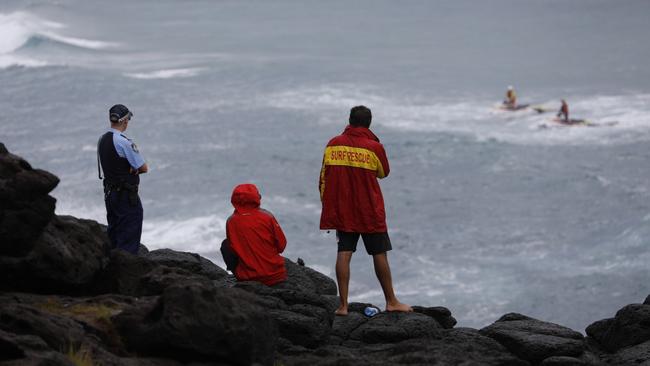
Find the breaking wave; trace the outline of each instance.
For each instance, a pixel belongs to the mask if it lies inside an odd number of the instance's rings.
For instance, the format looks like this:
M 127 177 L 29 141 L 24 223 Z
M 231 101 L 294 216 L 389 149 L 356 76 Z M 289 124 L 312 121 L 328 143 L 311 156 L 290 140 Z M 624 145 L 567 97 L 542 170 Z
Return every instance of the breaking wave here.
M 183 78 L 192 77 L 198 75 L 202 69 L 200 68 L 181 68 L 179 69 L 167 69 L 141 73 L 129 73 L 125 74 L 126 76 L 137 79 L 160 79 Z
M 15 12 L 7 14 L 0 13 L 0 50 L 0 68 L 5 68 L 11 66 L 19 66 L 34 67 L 45 66 L 51 64 L 43 57 L 36 57 L 31 53 L 26 51 L 36 49 L 45 45 L 52 45 L 56 47 L 70 47 L 83 50 L 100 50 L 118 46 L 114 43 L 67 36 L 60 34 L 60 30 L 66 28 L 65 24 L 42 19 L 35 15 L 25 12 Z M 29 57 L 23 53 L 30 53 Z

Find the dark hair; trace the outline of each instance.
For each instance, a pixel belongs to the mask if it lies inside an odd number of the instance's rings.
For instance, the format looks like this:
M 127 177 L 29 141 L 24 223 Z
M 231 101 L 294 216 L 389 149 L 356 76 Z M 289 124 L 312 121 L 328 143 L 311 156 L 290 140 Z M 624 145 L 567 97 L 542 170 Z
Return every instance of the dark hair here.
M 349 124 L 353 126 L 359 126 L 368 128 L 370 126 L 372 119 L 372 114 L 370 109 L 362 105 L 360 106 L 356 106 L 351 109 L 350 114 L 349 120 Z

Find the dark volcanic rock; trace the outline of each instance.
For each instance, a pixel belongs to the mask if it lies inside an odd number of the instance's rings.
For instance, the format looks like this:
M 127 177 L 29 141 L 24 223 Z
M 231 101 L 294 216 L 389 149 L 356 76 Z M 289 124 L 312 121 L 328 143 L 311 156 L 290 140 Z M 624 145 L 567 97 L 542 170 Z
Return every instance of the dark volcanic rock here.
M 194 274 L 206 277 L 212 280 L 218 280 L 228 275 L 228 273 L 207 259 L 200 256 L 200 255 L 193 253 L 176 251 L 169 249 L 158 249 L 145 254 L 146 258 L 156 263 L 171 267 L 181 268 Z
M 289 288 L 284 288 L 284 283 L 279 284 L 272 287 L 267 286 L 258 282 L 248 281 L 243 282 L 237 282 L 234 287 L 253 293 L 260 296 L 268 296 L 278 298 L 288 305 L 301 304 L 308 304 L 328 309 L 333 313 L 336 307 L 330 300 L 329 298 L 311 291 L 305 291 L 295 287 Z
M 413 306 L 414 312 L 423 314 L 431 317 L 435 319 L 442 327 L 446 329 L 450 329 L 454 327 L 457 322 L 455 318 L 451 315 L 450 310 L 444 307 L 429 307 Z
M 333 344 L 340 344 L 344 341 L 349 339 L 351 333 L 363 324 L 367 322 L 369 318 L 359 312 L 349 312 L 347 316 L 336 316 L 332 325 L 332 329 L 328 343 Z
M 574 357 L 579 356 L 584 352 L 583 336 L 579 333 L 568 328 L 551 323 L 541 321 L 519 314 L 511 313 L 504 316 L 488 327 L 481 329 L 480 333 L 496 340 L 517 356 L 536 364 L 547 358 L 555 356 L 567 356 Z
M 123 250 L 113 249 L 109 255 L 109 263 L 99 276 L 97 283 L 97 293 L 113 293 L 134 296 L 141 296 L 148 292 L 142 289 L 141 280 L 145 275 L 158 266 L 155 263 L 144 257 L 133 255 Z
M 281 336 L 293 344 L 307 347 L 314 348 L 324 343 L 329 336 L 330 330 L 330 326 L 327 321 L 328 314 L 323 314 L 323 309 L 308 305 L 294 305 L 292 310 L 269 310 L 268 313 L 276 322 Z M 303 307 L 306 311 L 300 312 L 294 311 L 297 306 Z M 308 312 L 308 309 L 313 309 L 317 314 L 306 314 L 303 312 Z
M 298 289 L 302 291 L 314 292 L 321 295 L 337 295 L 337 287 L 335 282 L 330 278 L 308 267 L 299 265 L 286 258 L 285 259 L 285 265 L 287 270 L 288 280 L 281 284 L 281 287 L 288 289 Z
M 481 336 L 476 330 L 458 329 L 442 330 L 439 337 L 431 338 L 416 338 L 397 343 L 369 344 L 360 343 L 352 347 L 333 345 L 324 346 L 314 351 L 305 351 L 283 356 L 281 361 L 286 365 L 321 366 L 330 365 L 348 365 L 352 366 L 361 365 L 385 366 L 402 365 L 435 365 L 439 366 L 456 365 L 513 366 L 526 366 L 530 364 L 518 358 L 511 354 L 502 346 L 491 338 Z
M 442 337 L 432 339 L 412 340 L 396 344 L 384 357 L 378 359 L 386 361 L 385 365 L 394 364 L 446 365 L 483 365 L 524 366 L 529 364 L 509 353 L 506 349 L 490 338 L 482 336 L 477 331 L 462 329 L 443 330 Z
M 4 145 L 0 142 L 0 255 L 20 256 L 28 252 L 31 248 L 32 242 L 39 237 L 44 228 L 54 215 L 55 204 L 56 200 L 47 194 L 55 188 L 59 181 L 57 177 L 47 172 L 33 168 L 25 160 L 8 152 Z
M 4 366 L 74 366 L 70 361 L 61 354 L 53 351 L 40 337 L 29 335 L 20 335 L 0 330 L 0 364 Z
M 133 307 L 114 317 L 114 322 L 131 350 L 141 355 L 163 356 L 183 361 L 217 361 L 241 365 L 247 365 L 257 362 L 264 364 L 272 364 L 276 344 L 277 330 L 274 323 L 265 310 L 254 304 L 250 294 L 236 289 L 217 289 L 208 282 L 169 286 L 151 307 Z
M 34 307 L 22 304 L 10 304 L 5 303 L 0 306 L 0 328 L 5 331 L 21 335 L 35 335 L 41 338 L 54 350 L 67 350 L 71 345 L 81 343 L 84 336 L 84 330 L 80 324 L 68 318 L 50 314 Z
M 34 243 L 31 251 L 25 257 L 18 257 L 0 256 L 0 289 L 8 290 L 31 291 L 41 293 L 57 293 L 82 292 L 89 289 L 102 269 L 108 262 L 107 256 L 109 245 L 108 238 L 95 221 L 78 219 L 68 216 L 57 216 L 52 219 L 40 236 Z
M 621 349 L 613 355 L 609 356 L 607 360 L 607 365 L 616 366 L 626 366 L 631 365 L 650 366 L 650 341 L 648 341 L 643 343 Z
M 142 256 L 143 256 L 149 253 L 149 251 L 147 247 L 141 243 L 140 244 L 138 250 L 138 251 L 137 255 Z
M 166 288 L 175 284 L 198 282 L 206 282 L 206 278 L 201 276 L 195 275 L 188 271 L 181 268 L 162 266 L 157 266 L 148 272 L 137 281 L 138 286 L 135 292 L 136 293 L 141 296 L 160 295 Z
M 590 325 L 586 329 L 586 334 L 590 337 L 594 339 L 602 345 L 609 330 L 614 322 L 614 318 L 606 318 L 608 319 L 603 319 L 595 322 Z
M 98 292 L 106 293 L 110 292 L 133 296 L 144 296 L 159 295 L 168 287 L 173 284 L 206 280 L 220 281 L 228 277 L 227 272 L 197 254 L 182 252 L 166 249 L 152 251 L 144 255 L 133 255 L 127 252 L 119 250 L 113 250 L 110 254 L 110 263 L 102 273 L 98 282 Z
M 374 316 L 351 332 L 349 337 L 351 340 L 360 341 L 364 343 L 394 343 L 413 338 L 428 337 L 435 337 L 441 335 L 442 326 L 436 321 L 428 316 L 416 313 L 397 313 L 383 312 Z
M 650 295 L 648 295 L 645 300 L 643 304 L 648 305 L 650 305 Z
M 553 356 L 555 357 L 550 357 L 544 360 L 539 366 L 584 366 L 588 364 L 582 360 L 577 358 L 562 356 Z
M 256 301 L 259 305 L 261 299 L 269 310 L 269 314 L 278 324 L 281 336 L 293 344 L 308 347 L 314 347 L 326 343 L 330 333 L 336 307 L 325 295 L 321 295 L 315 292 L 311 282 L 302 276 L 295 280 L 290 273 L 289 280 L 277 285 L 270 287 L 257 282 L 249 281 L 236 283 L 235 287 L 257 295 Z M 304 283 L 305 289 L 301 287 Z M 305 272 L 298 272 L 299 275 Z
M 617 312 L 613 320 L 606 323 L 597 322 L 593 324 L 588 328 L 595 338 L 610 352 L 614 352 L 622 348 L 642 343 L 650 340 L 650 305 L 642 304 L 631 304 L 624 307 Z M 606 325 L 609 325 L 606 330 Z

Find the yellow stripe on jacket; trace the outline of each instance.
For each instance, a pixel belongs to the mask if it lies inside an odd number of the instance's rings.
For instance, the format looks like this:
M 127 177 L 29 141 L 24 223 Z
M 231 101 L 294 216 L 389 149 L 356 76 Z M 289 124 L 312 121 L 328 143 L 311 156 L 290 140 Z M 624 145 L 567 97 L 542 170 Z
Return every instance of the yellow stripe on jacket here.
M 385 176 L 383 167 L 376 154 L 371 150 L 363 148 L 346 146 L 329 146 L 325 149 L 323 165 L 347 166 L 365 169 L 375 171 L 378 178 L 384 178 Z

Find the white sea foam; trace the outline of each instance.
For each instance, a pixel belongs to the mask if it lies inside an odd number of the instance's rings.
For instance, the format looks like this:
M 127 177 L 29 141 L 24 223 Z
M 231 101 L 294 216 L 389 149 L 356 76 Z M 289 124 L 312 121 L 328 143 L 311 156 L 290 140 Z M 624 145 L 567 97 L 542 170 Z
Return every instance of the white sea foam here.
M 97 50 L 119 46 L 114 43 L 68 36 L 60 34 L 60 30 L 65 28 L 64 24 L 43 19 L 33 14 L 19 11 L 7 14 L 0 13 L 0 47 L 0 68 L 6 68 L 10 66 L 18 66 L 35 67 L 44 66 L 50 64 L 47 60 L 33 58 L 15 54 L 29 44 L 31 40 L 49 41 L 84 49 Z
M 95 204 L 90 204 L 71 198 L 69 194 L 63 194 L 59 192 L 57 195 L 56 214 L 61 215 L 71 215 L 80 218 L 88 219 L 97 221 L 106 225 L 106 212 L 103 204 L 99 205 Z
M 48 62 L 15 55 L 4 55 L 0 54 L 0 69 L 3 69 L 14 66 L 21 67 L 41 67 L 49 65 Z
M 209 215 L 176 220 L 145 220 L 143 226 L 143 232 L 142 241 L 152 249 L 164 248 L 201 253 L 217 251 L 221 242 L 225 237 L 225 225 L 227 217 L 215 215 Z
M 150 72 L 138 73 L 126 73 L 125 75 L 132 78 L 139 79 L 160 79 L 183 78 L 192 77 L 198 75 L 202 70 L 202 68 L 180 68 L 178 69 L 170 69 L 158 70 Z
M 321 117 L 321 122 L 339 123 L 349 108 L 359 104 L 368 105 L 373 111 L 373 123 L 388 128 L 407 132 L 435 132 L 459 134 L 473 137 L 480 141 L 493 140 L 516 144 L 556 145 L 561 144 L 603 144 L 622 143 L 650 140 L 650 94 L 593 96 L 575 97 L 570 101 L 571 117 L 588 120 L 593 126 L 565 126 L 553 122 L 554 112 L 559 106 L 559 102 L 552 100 L 542 104 L 550 113 L 539 114 L 531 109 L 513 112 L 500 110 L 490 100 L 478 99 L 424 101 L 419 98 L 396 98 L 380 95 L 378 88 L 336 84 L 281 92 L 264 98 L 270 107 L 283 109 L 316 111 Z
M 314 264 L 308 264 L 309 267 L 329 277 L 334 277 L 333 268 L 329 267 L 329 266 Z
M 263 205 L 267 207 L 272 211 L 277 207 L 282 206 L 284 210 L 291 212 L 299 212 L 308 214 L 319 215 L 321 209 L 320 205 L 315 204 L 306 199 L 301 199 L 297 197 L 291 197 L 275 195 L 273 196 L 263 197 Z

